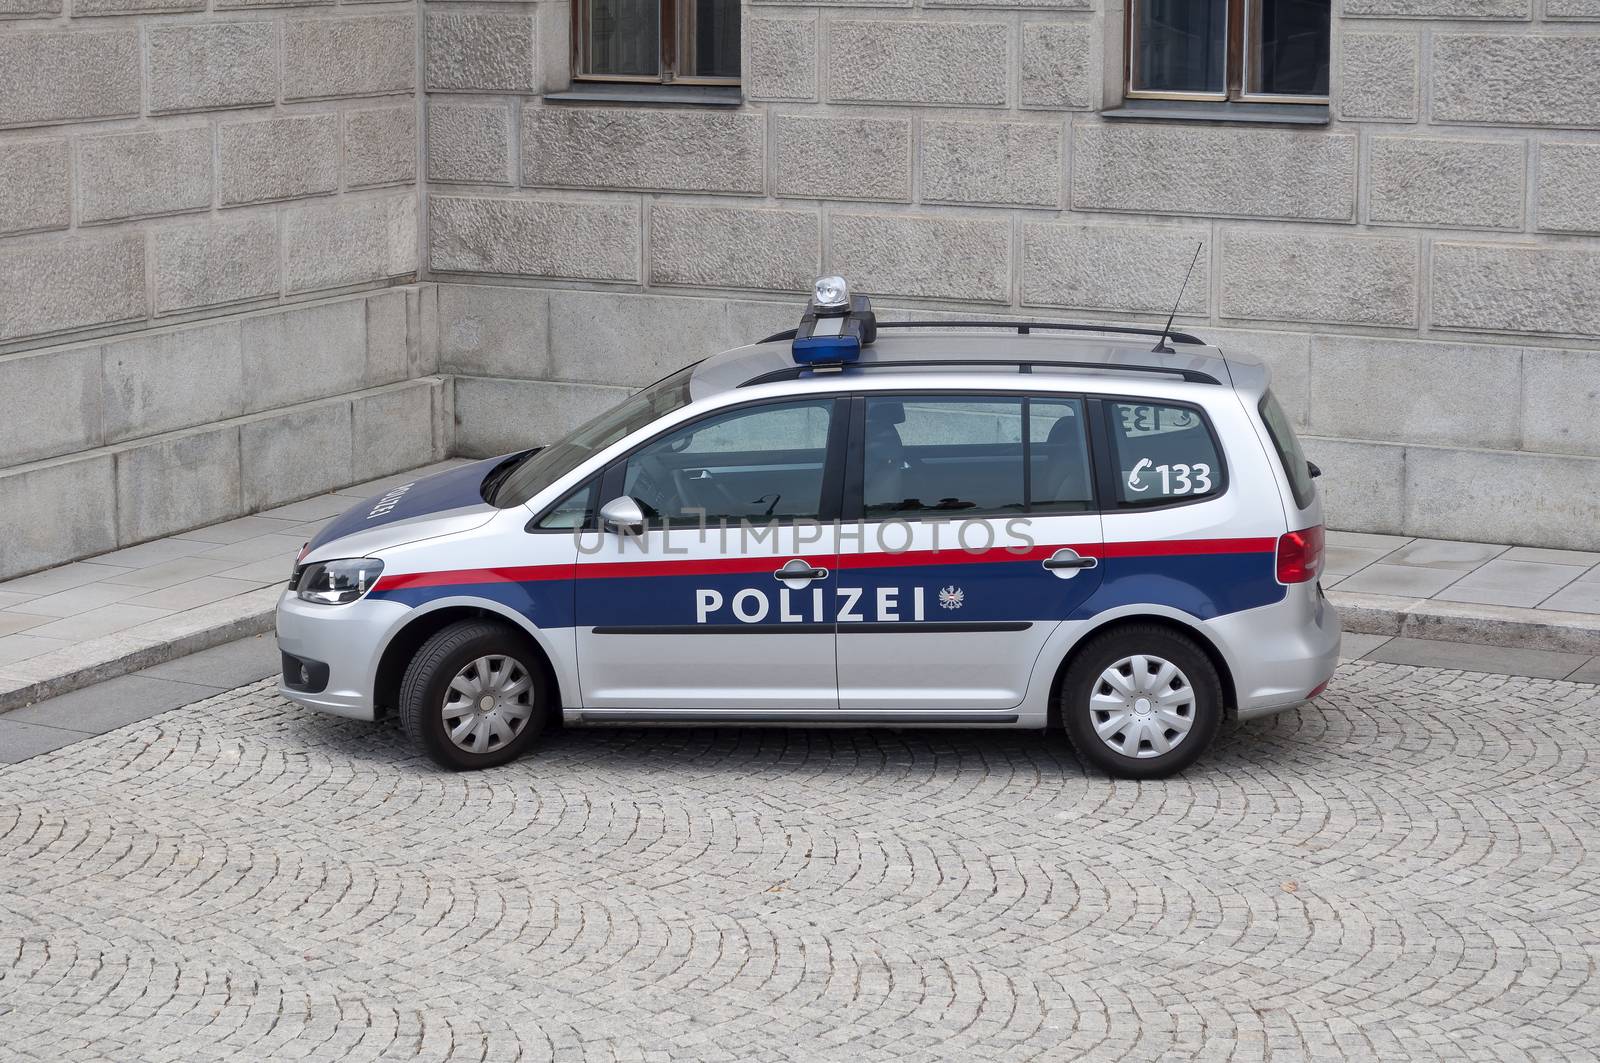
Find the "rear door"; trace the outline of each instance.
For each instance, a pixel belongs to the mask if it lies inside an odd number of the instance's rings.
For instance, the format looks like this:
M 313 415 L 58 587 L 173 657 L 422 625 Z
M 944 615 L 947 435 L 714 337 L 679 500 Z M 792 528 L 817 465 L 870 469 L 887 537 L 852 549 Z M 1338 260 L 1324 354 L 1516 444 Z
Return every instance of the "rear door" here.
M 929 711 L 954 720 L 963 711 L 1003 710 L 1021 703 L 1034 662 L 1051 631 L 1094 593 L 1100 582 L 1101 521 L 1095 506 L 1086 404 L 1081 396 L 990 393 L 873 393 L 855 399 L 839 563 L 838 666 L 841 710 Z
M 1105 506 L 1104 587 L 1096 602 L 1103 610 L 1154 603 L 1205 620 L 1283 600 L 1284 587 L 1275 580 L 1275 549 L 1284 519 L 1275 480 L 1263 475 L 1265 453 L 1235 452 L 1231 465 L 1208 413 L 1199 404 L 1175 399 L 1107 397 L 1101 400 L 1103 435 L 1101 473 Z M 1218 416 L 1230 418 L 1227 438 L 1254 441 L 1239 412 L 1219 407 Z M 1244 475 L 1234 476 L 1236 464 Z

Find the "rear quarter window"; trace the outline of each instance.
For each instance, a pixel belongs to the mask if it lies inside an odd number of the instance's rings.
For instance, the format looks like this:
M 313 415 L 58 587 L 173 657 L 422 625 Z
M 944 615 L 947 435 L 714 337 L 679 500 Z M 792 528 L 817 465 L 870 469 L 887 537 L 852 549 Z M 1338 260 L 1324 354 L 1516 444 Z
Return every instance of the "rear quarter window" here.
M 1174 504 L 1217 496 L 1225 489 L 1225 470 L 1214 435 L 1199 409 L 1183 404 L 1156 401 L 1106 400 L 1104 406 L 1116 482 L 1116 500 L 1121 508 Z
M 1259 403 L 1259 412 L 1287 477 L 1297 508 L 1303 510 L 1310 505 L 1316 493 L 1308 463 L 1290 421 L 1273 394 L 1269 389 Z

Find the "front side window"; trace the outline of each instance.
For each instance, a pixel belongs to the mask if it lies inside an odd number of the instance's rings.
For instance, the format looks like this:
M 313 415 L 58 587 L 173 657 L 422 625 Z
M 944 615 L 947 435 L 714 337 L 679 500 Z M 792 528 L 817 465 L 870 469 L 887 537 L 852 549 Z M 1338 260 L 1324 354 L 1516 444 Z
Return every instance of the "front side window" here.
M 574 5 L 574 72 L 579 79 L 668 83 L 737 84 L 740 74 L 740 4 L 735 0 L 578 0 Z
M 820 518 L 833 399 L 819 399 L 758 406 L 709 417 L 671 432 L 641 448 L 628 458 L 622 492 L 637 501 L 651 525 L 692 525 Z
M 1129 0 L 1127 30 L 1127 90 L 1130 97 L 1307 103 L 1328 101 L 1331 0 Z
M 1201 414 L 1193 407 L 1155 402 L 1106 400 L 1105 409 L 1115 475 L 1117 499 L 1123 506 L 1162 505 L 1219 495 L 1224 485 L 1224 471 L 1213 436 Z

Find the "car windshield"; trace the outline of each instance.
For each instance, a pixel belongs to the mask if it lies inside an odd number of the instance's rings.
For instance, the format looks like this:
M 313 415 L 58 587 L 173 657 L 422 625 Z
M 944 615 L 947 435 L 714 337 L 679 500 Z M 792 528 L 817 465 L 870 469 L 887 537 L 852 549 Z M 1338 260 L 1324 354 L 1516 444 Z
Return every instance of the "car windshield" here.
M 690 403 L 689 381 L 695 366 L 691 365 L 655 383 L 575 430 L 559 442 L 531 453 L 502 478 L 489 501 L 499 509 L 523 504 L 592 455 L 629 434 Z

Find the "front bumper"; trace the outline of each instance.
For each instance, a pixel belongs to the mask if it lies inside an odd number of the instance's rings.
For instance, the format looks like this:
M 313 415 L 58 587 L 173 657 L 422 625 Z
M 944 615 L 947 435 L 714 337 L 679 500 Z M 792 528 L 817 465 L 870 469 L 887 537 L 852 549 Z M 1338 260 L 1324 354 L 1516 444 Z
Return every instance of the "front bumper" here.
M 316 692 L 294 689 L 280 677 L 279 692 L 285 698 L 312 709 L 354 719 L 375 720 L 374 688 L 379 661 L 390 632 L 410 609 L 401 604 L 364 598 L 346 605 L 322 605 L 302 601 L 291 592 L 286 590 L 278 602 L 276 617 L 277 640 L 280 651 L 302 660 L 324 664 L 329 669 L 326 684 Z

